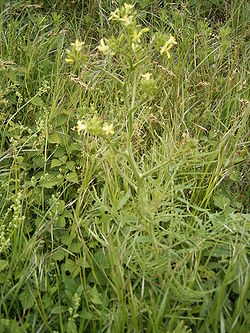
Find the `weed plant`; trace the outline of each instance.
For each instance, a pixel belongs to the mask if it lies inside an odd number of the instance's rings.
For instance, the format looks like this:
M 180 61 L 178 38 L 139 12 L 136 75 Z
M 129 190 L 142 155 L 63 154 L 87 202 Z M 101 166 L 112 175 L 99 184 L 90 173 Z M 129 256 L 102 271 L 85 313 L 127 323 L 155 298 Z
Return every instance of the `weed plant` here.
M 249 328 L 249 239 L 248 188 L 249 48 L 249 21 L 250 7 L 247 1 L 138 1 L 127 4 L 123 1 L 2 1 L 0 8 L 0 332 L 65 332 L 69 333 L 84 332 L 225 332 L 246 333 Z

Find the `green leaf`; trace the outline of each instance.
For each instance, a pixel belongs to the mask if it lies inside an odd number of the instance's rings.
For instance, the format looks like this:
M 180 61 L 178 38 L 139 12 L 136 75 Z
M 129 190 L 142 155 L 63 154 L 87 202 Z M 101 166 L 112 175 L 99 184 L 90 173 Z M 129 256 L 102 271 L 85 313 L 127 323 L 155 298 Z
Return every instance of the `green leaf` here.
M 180 321 L 176 327 L 172 332 L 173 333 L 191 333 L 192 331 L 191 329 L 184 324 L 184 321 Z
M 94 304 L 99 305 L 103 304 L 102 303 L 101 299 L 97 290 L 97 289 L 95 285 L 90 291 L 91 300 Z
M 0 259 L 0 272 L 4 270 L 7 266 L 8 265 L 8 261 L 6 260 Z
M 71 172 L 67 174 L 65 178 L 70 182 L 74 183 L 78 183 L 78 176 L 76 172 Z
M 73 161 L 68 161 L 66 164 L 66 166 L 69 170 L 74 171 L 75 171 L 75 162 Z
M 22 333 L 23 331 L 18 324 L 15 319 L 7 319 L 4 318 L 0 319 L 0 326 L 1 332 L 6 333 Z
M 75 280 L 71 278 L 71 277 L 64 274 L 63 273 L 62 278 L 65 288 L 65 290 L 68 290 L 72 296 L 74 295 L 78 287 L 78 285 Z
M 216 193 L 213 197 L 214 205 L 219 208 L 223 210 L 225 210 L 228 206 L 229 208 L 230 203 L 230 199 L 226 197 L 226 196 L 221 193 Z
M 61 141 L 59 136 L 58 133 L 54 132 L 55 133 L 49 134 L 48 142 L 52 144 L 59 144 Z
M 59 214 L 62 214 L 63 213 L 65 208 L 65 204 L 64 200 L 58 199 L 53 205 L 51 208 L 51 212 Z
M 78 333 L 77 327 L 74 321 L 72 320 L 74 319 L 69 318 L 67 325 L 67 333 Z
M 124 206 L 130 197 L 131 193 L 131 192 L 130 188 L 127 192 L 118 203 L 117 208 L 119 210 Z
M 75 262 L 71 261 L 73 260 L 68 259 L 65 264 L 64 269 L 65 267 L 65 271 L 73 272 L 74 271 L 76 266 Z
M 45 162 L 43 156 L 35 156 L 37 157 L 33 158 L 33 161 L 37 166 L 42 168 L 43 166 L 44 168 L 44 164 Z
M 241 176 L 239 172 L 237 171 L 239 170 L 233 169 L 229 175 L 229 177 L 232 181 L 237 182 L 239 182 L 241 180 Z
M 73 215 L 71 211 L 67 210 L 64 210 L 63 215 L 64 217 L 68 218 L 73 219 Z
M 64 228 L 66 223 L 65 218 L 66 217 L 60 216 L 56 219 L 58 220 L 55 222 L 55 226 L 60 228 Z
M 64 244 L 68 246 L 70 244 L 71 240 L 71 239 L 67 231 L 65 230 L 63 230 L 62 234 L 60 236 L 60 241 Z M 72 239 L 75 238 L 75 235 L 73 235 Z
M 44 103 L 41 97 L 37 96 L 30 101 L 31 103 L 32 104 L 39 107 L 43 107 L 44 105 Z
M 55 120 L 55 125 L 56 127 L 59 126 L 63 125 L 67 120 L 68 118 L 68 116 L 64 114 L 60 114 L 62 115 L 57 116 Z
M 62 165 L 64 163 L 58 159 L 53 159 L 51 163 L 51 169 Z
M 67 259 L 65 263 L 65 264 L 62 265 L 62 271 L 71 273 L 72 278 L 76 277 L 79 274 L 80 270 L 80 265 L 79 263 L 74 261 L 70 259 Z
M 40 186 L 48 189 L 52 188 L 57 185 L 58 185 L 59 181 L 59 179 L 54 175 L 48 174 L 46 175 L 42 178 L 40 180 Z
M 102 267 L 104 269 L 109 269 L 110 267 L 110 259 L 108 254 L 106 252 L 106 255 L 104 254 L 102 249 L 101 249 L 97 251 L 94 255 L 95 260 L 99 267 Z
M 59 146 L 55 152 L 54 155 L 55 158 L 60 158 L 64 156 L 66 152 L 65 148 L 60 146 Z
M 5 283 L 8 279 L 8 274 L 6 274 L 2 272 L 0 274 L 0 284 L 1 284 Z
M 97 283 L 104 286 L 105 285 L 107 285 L 107 280 L 105 276 L 100 269 L 96 269 L 94 275 L 92 270 L 88 275 L 88 279 L 87 277 L 88 282 L 95 283 Z
M 68 158 L 68 156 L 64 155 L 58 158 L 65 164 Z
M 19 296 L 19 300 L 20 300 L 22 305 L 24 309 L 28 309 L 32 308 L 35 302 L 34 297 L 33 297 L 31 292 L 27 287 Z
M 51 313 L 53 314 L 57 314 L 64 313 L 68 310 L 68 307 L 64 306 L 59 305 L 61 306 L 56 306 L 52 309 Z
M 53 259 L 55 260 L 62 261 L 65 257 L 65 251 L 61 248 L 57 249 L 52 255 Z
M 81 251 L 82 246 L 80 242 L 78 241 L 76 242 L 72 242 L 71 247 L 70 245 L 69 251 L 73 253 L 80 253 Z
M 85 310 L 83 314 L 81 314 L 81 318 L 88 320 L 89 320 L 93 319 L 93 315 L 89 312 Z

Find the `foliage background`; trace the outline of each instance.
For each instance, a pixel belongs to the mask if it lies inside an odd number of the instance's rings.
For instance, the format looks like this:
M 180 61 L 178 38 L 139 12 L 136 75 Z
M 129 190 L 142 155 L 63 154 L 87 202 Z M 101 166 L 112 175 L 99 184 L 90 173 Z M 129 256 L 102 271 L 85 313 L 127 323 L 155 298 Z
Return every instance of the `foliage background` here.
M 150 27 L 149 38 L 155 32 L 175 35 L 178 43 L 168 64 L 151 57 L 145 65 L 145 72 L 153 70 L 157 86 L 149 102 L 136 113 L 133 140 L 136 161 L 144 171 L 160 163 L 170 162 L 147 179 L 145 191 L 148 198 L 144 213 L 139 210 L 136 194 L 129 184 L 132 175 L 128 164 L 113 154 L 104 140 L 87 136 L 82 141 L 74 129 L 78 119 L 91 117 L 95 113 L 104 120 L 113 123 L 116 131 L 114 137 L 123 146 L 126 130 L 126 110 L 118 85 L 102 69 L 104 65 L 107 72 L 120 71 L 120 63 L 101 60 L 96 48 L 101 39 L 121 32 L 107 20 L 111 12 L 124 1 L 0 1 L 0 143 L 0 332 L 7 332 L 212 332 L 246 332 L 248 327 L 249 271 L 248 154 L 249 74 L 249 18 L 250 4 L 246 1 L 134 1 L 140 25 Z M 85 68 L 73 68 L 65 63 L 66 51 L 76 38 L 85 42 L 85 51 L 88 56 Z

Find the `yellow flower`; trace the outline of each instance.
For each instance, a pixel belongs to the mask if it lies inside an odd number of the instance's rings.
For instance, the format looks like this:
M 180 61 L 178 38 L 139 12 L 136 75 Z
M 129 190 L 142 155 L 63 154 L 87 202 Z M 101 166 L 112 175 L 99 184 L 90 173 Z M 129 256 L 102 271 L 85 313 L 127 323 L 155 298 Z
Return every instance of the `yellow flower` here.
M 126 13 L 130 13 L 132 10 L 134 6 L 135 5 L 131 5 L 126 3 L 124 5 L 125 11 Z
M 132 43 L 132 49 L 135 50 L 136 44 L 140 44 L 141 42 L 141 38 L 142 34 L 148 32 L 149 30 L 149 28 L 143 28 L 142 30 L 138 32 L 135 30 L 133 34 Z
M 105 55 L 110 54 L 111 52 L 111 51 L 110 47 L 106 44 L 105 43 L 104 39 L 101 39 L 100 41 L 100 45 L 98 46 L 98 50 L 104 54 Z
M 73 50 L 68 50 L 67 48 L 66 52 L 68 56 L 67 57 L 65 60 L 65 62 L 71 64 L 75 62 L 79 56 L 83 48 L 84 42 L 80 42 L 77 38 L 76 41 L 73 43 L 71 43 L 72 49 Z
M 113 126 L 113 124 L 108 125 L 106 122 L 103 127 L 103 132 L 104 130 L 106 136 L 115 134 L 114 133 Z
M 160 54 L 163 55 L 165 53 L 166 53 L 168 58 L 170 58 L 170 52 L 169 52 L 172 47 L 177 44 L 177 43 L 175 39 L 176 38 L 171 35 L 170 36 L 170 37 L 166 43 L 162 46 L 160 50 Z
M 121 18 L 120 19 L 120 20 L 126 27 L 130 25 L 133 21 L 133 18 L 135 17 L 131 16 L 125 15 Z
M 70 58 L 66 58 L 65 61 L 67 63 L 74 63 L 74 59 Z
M 85 131 L 86 130 L 86 126 L 85 123 L 81 122 L 83 121 L 78 120 L 77 127 L 78 135 L 81 131 Z
M 80 52 L 82 50 L 84 43 L 85 42 L 80 42 L 77 38 L 76 41 L 73 43 L 71 43 L 72 49 L 77 52 Z
M 108 20 L 119 20 L 120 16 L 120 10 L 117 8 L 113 13 L 112 11 Z
M 143 29 L 139 31 L 140 32 L 134 31 L 134 32 L 132 40 L 133 43 L 139 43 L 141 42 L 141 38 L 142 34 L 148 32 L 149 30 L 149 28 L 143 28 Z
M 119 21 L 127 27 L 129 25 L 133 22 L 134 17 L 133 12 L 133 7 L 135 6 L 125 3 L 123 7 L 121 9 L 117 9 L 113 12 L 111 12 L 109 19 L 110 20 Z
M 149 81 L 152 74 L 153 73 L 146 72 L 148 73 L 146 73 L 140 76 L 142 76 L 142 77 L 145 81 Z

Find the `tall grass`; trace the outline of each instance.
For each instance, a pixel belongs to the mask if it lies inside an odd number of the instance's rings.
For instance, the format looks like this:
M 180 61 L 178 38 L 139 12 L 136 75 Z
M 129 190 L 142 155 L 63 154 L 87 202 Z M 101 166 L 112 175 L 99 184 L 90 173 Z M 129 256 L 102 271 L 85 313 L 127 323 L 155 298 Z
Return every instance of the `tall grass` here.
M 4 1 L 0 3 L 0 281 L 0 332 L 246 332 L 248 328 L 249 272 L 248 156 L 249 72 L 248 20 L 250 7 L 246 1 L 219 2 L 179 1 L 175 3 L 152 1 L 135 1 L 136 18 L 141 27 L 149 27 L 149 32 L 142 37 L 143 63 L 134 77 L 127 76 L 129 55 L 125 53 L 119 58 L 101 55 L 97 48 L 101 39 L 123 34 L 120 26 L 108 20 L 110 12 L 123 5 L 123 1 L 100 1 Z M 77 121 L 89 122 L 95 116 L 103 123 L 114 124 L 114 134 L 111 139 L 89 133 L 78 135 Z M 153 52 L 154 43 L 172 34 L 178 43 L 171 51 L 171 60 Z M 77 38 L 85 43 L 80 58 L 71 65 L 66 62 L 67 50 Z M 140 91 L 140 76 L 148 72 L 152 73 L 155 86 L 146 91 Z M 133 83 L 137 80 L 138 87 L 134 99 L 131 135 L 128 142 L 129 121 L 128 106 L 133 98 Z M 133 165 L 145 176 L 140 193 Z M 134 163 L 124 153 L 129 145 L 133 154 Z M 127 91 L 120 83 L 126 77 Z

